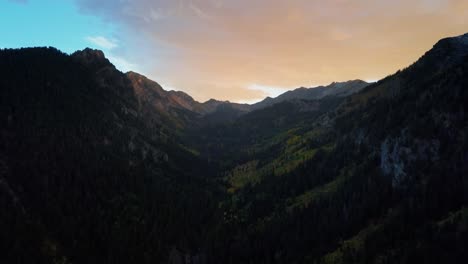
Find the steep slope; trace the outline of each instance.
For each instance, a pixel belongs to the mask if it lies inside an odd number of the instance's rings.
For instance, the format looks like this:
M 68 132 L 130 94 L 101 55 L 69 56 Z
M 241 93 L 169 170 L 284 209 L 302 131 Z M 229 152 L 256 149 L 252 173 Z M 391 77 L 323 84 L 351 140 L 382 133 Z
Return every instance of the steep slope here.
M 113 67 L 101 52 L 87 49 L 69 56 L 51 48 L 0 50 L 1 93 L 0 100 L 1 139 L 0 158 L 0 205 L 3 212 L 0 218 L 0 263 L 134 263 L 159 262 L 167 259 L 172 248 L 184 249 L 188 252 L 199 250 L 204 238 L 201 223 L 210 222 L 214 205 L 210 192 L 209 169 L 206 164 L 177 144 L 177 138 L 171 130 L 161 131 L 156 127 L 169 129 L 172 125 L 149 123 L 128 78 Z M 186 171 L 180 164 L 193 168 Z
M 441 40 L 415 64 L 404 70 L 386 78 L 345 99 L 339 106 L 316 118 L 304 129 L 290 130 L 270 148 L 265 148 L 251 156 L 243 155 L 243 159 L 234 158 L 232 163 L 224 161 L 230 168 L 224 173 L 229 198 L 221 205 L 225 213 L 224 226 L 227 237 L 232 238 L 229 248 L 220 247 L 218 256 L 230 256 L 233 263 L 251 262 L 300 263 L 446 263 L 463 263 L 468 256 L 463 248 L 468 242 L 466 208 L 468 204 L 468 165 L 467 139 L 468 133 L 466 110 L 468 79 L 468 35 Z
M 212 101 L 200 104 L 184 93 L 163 91 L 158 84 L 135 73 L 120 74 L 101 52 L 87 49 L 68 56 L 56 50 L 44 48 L 0 51 L 0 119 L 3 125 L 0 129 L 0 209 L 7 214 L 0 214 L 0 263 L 294 263 L 464 263 L 468 257 L 466 246 L 468 242 L 468 122 L 466 113 L 468 97 L 468 35 L 441 40 L 416 63 L 374 84 L 357 83 L 358 88 L 341 90 L 340 85 L 313 91 L 309 98 L 291 98 L 251 112 L 248 106 Z
M 157 83 L 137 73 L 129 72 L 125 74 L 130 82 L 139 104 L 139 111 L 144 114 L 147 123 L 170 126 L 172 130 L 179 132 L 182 129 L 192 120 L 198 116 L 194 109 L 198 103 L 188 95 L 182 92 L 170 91 L 166 91 Z
M 328 97 L 318 100 L 302 100 L 298 99 L 285 101 L 268 107 L 250 112 L 242 115 L 230 122 L 214 123 L 210 124 L 205 122 L 202 126 L 188 130 L 184 139 L 188 145 L 192 145 L 201 152 L 201 156 L 224 168 L 230 164 L 253 158 L 265 152 L 270 156 L 279 155 L 282 150 L 278 146 L 282 144 L 286 138 L 292 134 L 307 131 L 318 117 L 340 105 L 345 98 L 339 97 Z
M 158 113 L 166 113 L 167 117 L 176 116 L 178 120 L 185 120 L 185 124 L 179 124 L 179 126 L 186 125 L 189 120 L 198 119 L 197 121 L 203 125 L 224 123 L 232 121 L 249 112 L 262 109 L 284 101 L 318 100 L 327 97 L 346 97 L 359 91 L 369 84 L 360 80 L 337 83 L 333 83 L 328 86 L 322 86 L 314 88 L 301 88 L 287 92 L 275 98 L 268 98 L 258 103 L 252 105 L 232 103 L 228 101 L 220 101 L 212 99 L 202 103 L 196 101 L 191 97 L 185 93 L 180 91 L 166 91 L 157 83 L 140 74 L 133 72 L 129 72 L 125 75 L 130 79 L 141 104 L 144 104 L 156 109 Z
M 160 114 L 165 114 L 169 119 L 175 116 L 175 119 L 184 122 L 177 125 L 182 126 L 186 125 L 195 119 L 202 119 L 208 122 L 223 122 L 228 121 L 245 113 L 250 111 L 250 106 L 246 104 L 241 104 L 219 101 L 213 99 L 203 103 L 198 102 L 188 95 L 180 91 L 166 91 L 157 83 L 137 73 L 129 72 L 125 74 L 131 81 L 137 96 L 141 104 L 154 109 Z M 228 113 L 226 109 L 230 109 L 232 113 Z
M 151 102 L 155 108 L 162 112 L 167 112 L 176 109 L 184 110 L 183 109 L 195 112 L 197 102 L 193 98 L 186 94 L 182 92 L 174 91 L 166 91 L 157 83 L 149 79 L 144 76 L 134 72 L 127 72 L 126 75 L 131 81 L 135 91 L 140 101 L 144 101 Z

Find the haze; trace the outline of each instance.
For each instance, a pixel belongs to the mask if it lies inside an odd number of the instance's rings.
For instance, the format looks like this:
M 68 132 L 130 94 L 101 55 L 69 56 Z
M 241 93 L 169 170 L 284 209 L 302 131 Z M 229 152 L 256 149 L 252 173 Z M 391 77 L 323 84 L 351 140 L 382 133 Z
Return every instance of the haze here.
M 140 72 L 161 83 L 165 89 L 173 89 L 185 91 L 201 102 L 213 98 L 238 102 L 254 102 L 300 86 L 313 86 L 352 79 L 377 80 L 415 61 L 439 39 L 464 33 L 468 27 L 468 0 L 415 0 L 411 1 L 359 0 L 308 1 L 304 0 L 281 1 L 277 0 L 178 0 L 137 0 L 105 1 L 88 0 L 42 1 L 36 0 L 8 1 L 2 0 L 0 17 L 2 38 L 0 46 L 5 48 L 23 46 L 53 46 L 69 52 L 89 46 L 103 50 L 112 62 L 123 71 L 132 70 Z M 32 32 L 36 33 L 36 37 L 25 37 Z

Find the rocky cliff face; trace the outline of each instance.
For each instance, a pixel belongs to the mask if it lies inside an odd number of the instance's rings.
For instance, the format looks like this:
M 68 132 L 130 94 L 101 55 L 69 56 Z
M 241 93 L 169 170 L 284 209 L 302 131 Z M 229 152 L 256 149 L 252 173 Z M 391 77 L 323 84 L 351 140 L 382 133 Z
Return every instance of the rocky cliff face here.
M 237 228 L 235 247 L 226 254 L 241 262 L 240 254 L 248 255 L 247 259 L 277 257 L 276 262 L 307 262 L 314 258 L 319 263 L 371 263 L 385 261 L 407 263 L 423 259 L 431 263 L 441 263 L 449 259 L 456 262 L 468 256 L 455 244 L 468 242 L 467 232 L 461 231 L 468 223 L 466 216 L 468 163 L 466 106 L 468 81 L 468 54 L 467 35 L 441 40 L 414 64 L 347 97 L 313 118 L 314 109 L 297 121 L 282 127 L 299 114 L 286 102 L 247 114 L 220 134 L 227 138 L 231 130 L 237 129 L 236 135 L 243 135 L 240 141 L 214 155 L 227 159 L 222 154 L 231 148 L 244 154 L 232 158 L 232 164 L 226 165 L 226 180 L 231 196 L 225 204 L 226 224 L 231 228 Z M 449 242 L 448 253 L 443 253 L 438 249 Z M 276 120 L 262 127 L 262 120 Z M 281 119 L 283 111 L 291 114 Z M 224 146 L 235 139 L 228 138 Z M 270 135 L 264 131 L 276 130 Z M 250 229 L 246 233 L 246 224 Z
M 110 64 L 101 52 L 87 49 L 69 56 L 53 49 L 0 50 L 0 122 L 0 209 L 5 213 L 0 215 L 0 263 L 322 263 L 456 263 L 467 258 L 468 228 L 468 123 L 467 119 L 468 83 L 468 42 L 465 36 L 442 40 L 413 65 L 369 86 L 357 80 L 355 88 L 336 83 L 327 88 L 296 90 L 317 99 L 294 98 L 255 111 L 246 106 L 212 100 L 205 103 L 198 103 L 184 93 L 163 90 L 161 86 L 136 73 L 123 74 Z M 225 121 L 229 115 L 231 122 L 209 122 L 205 119 Z

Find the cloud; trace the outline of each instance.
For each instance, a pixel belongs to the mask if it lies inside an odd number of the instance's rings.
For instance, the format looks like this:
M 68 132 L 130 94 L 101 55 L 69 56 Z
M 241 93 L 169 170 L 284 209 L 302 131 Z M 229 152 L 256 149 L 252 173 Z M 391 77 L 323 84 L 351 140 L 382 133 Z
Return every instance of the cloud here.
M 129 61 L 121 54 L 123 50 L 117 49 L 119 46 L 116 40 L 112 40 L 102 36 L 89 36 L 85 38 L 85 39 L 96 48 L 104 50 L 107 58 L 113 63 L 116 68 L 123 72 L 133 71 L 138 72 L 140 71 L 139 66 Z
M 248 89 L 249 89 L 257 91 L 260 91 L 265 95 L 263 96 L 276 97 L 289 90 L 293 88 L 288 88 L 274 87 L 256 84 L 253 84 L 248 87 Z
M 99 36 L 90 36 L 86 37 L 86 40 L 99 48 L 109 50 L 116 48 L 118 46 L 115 40 L 111 40 L 106 38 L 107 37 Z
M 139 67 L 135 64 L 130 62 L 123 58 L 119 56 L 116 56 L 111 53 L 107 54 L 106 55 L 106 56 L 116 68 L 123 72 L 133 71 L 136 72 L 140 72 Z
M 468 26 L 467 13 L 468 1 L 464 0 L 352 0 L 332 0 L 328 1 L 308 0 L 236 0 L 119 0 L 76 0 L 82 12 L 100 17 L 105 21 L 118 27 L 133 60 L 153 78 L 180 88 L 202 101 L 213 97 L 218 99 L 236 101 L 251 100 L 269 93 L 265 90 L 251 89 L 251 84 L 260 84 L 265 87 L 292 87 L 309 86 L 313 83 L 328 83 L 360 78 L 364 79 L 384 77 L 413 62 L 434 44 L 439 38 L 466 33 Z

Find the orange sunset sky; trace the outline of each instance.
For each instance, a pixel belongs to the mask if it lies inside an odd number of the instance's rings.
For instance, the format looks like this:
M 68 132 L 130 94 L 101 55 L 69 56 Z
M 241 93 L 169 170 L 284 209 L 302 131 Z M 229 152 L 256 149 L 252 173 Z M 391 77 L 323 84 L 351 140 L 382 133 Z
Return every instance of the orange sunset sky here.
M 87 19 L 97 19 L 100 26 L 96 26 L 87 34 L 80 35 L 86 45 L 104 50 L 109 59 L 122 71 L 133 70 L 144 74 L 158 82 L 165 88 L 185 91 L 201 102 L 212 98 L 237 102 L 256 102 L 267 96 L 274 96 L 287 90 L 303 86 L 309 87 L 352 79 L 377 80 L 411 64 L 427 51 L 441 38 L 458 35 L 468 32 L 468 0 L 330 0 L 326 1 L 308 0 L 143 0 L 100 0 L 64 0 L 81 16 Z M 26 8 L 35 0 L 16 0 L 16 5 Z

